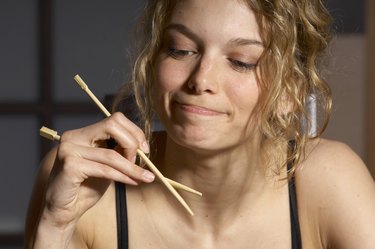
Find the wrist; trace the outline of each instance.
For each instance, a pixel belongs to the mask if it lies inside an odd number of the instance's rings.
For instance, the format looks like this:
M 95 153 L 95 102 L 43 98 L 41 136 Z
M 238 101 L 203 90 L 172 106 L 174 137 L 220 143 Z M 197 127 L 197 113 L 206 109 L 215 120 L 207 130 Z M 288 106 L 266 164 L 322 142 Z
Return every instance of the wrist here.
M 51 213 L 45 209 L 44 210 L 41 215 L 38 226 L 36 231 L 34 243 L 33 247 L 34 249 L 55 248 L 68 248 L 70 242 L 76 226 L 76 222 L 62 222 L 63 219 L 59 218 L 60 214 L 55 214 Z

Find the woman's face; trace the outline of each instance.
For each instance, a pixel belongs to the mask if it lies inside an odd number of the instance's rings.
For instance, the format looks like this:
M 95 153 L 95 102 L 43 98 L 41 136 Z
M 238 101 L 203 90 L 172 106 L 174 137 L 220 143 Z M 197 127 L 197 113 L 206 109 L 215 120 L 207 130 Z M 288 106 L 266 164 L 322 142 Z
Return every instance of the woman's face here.
M 193 149 L 206 150 L 212 150 L 225 149 L 242 144 L 248 140 L 254 127 L 251 117 L 259 95 L 259 89 L 255 71 L 257 62 L 263 50 L 263 47 L 254 13 L 244 4 L 239 1 L 219 0 L 179 0 L 176 5 L 171 17 L 165 28 L 162 47 L 157 59 L 156 72 L 156 80 L 153 91 L 156 110 L 169 135 L 176 143 Z

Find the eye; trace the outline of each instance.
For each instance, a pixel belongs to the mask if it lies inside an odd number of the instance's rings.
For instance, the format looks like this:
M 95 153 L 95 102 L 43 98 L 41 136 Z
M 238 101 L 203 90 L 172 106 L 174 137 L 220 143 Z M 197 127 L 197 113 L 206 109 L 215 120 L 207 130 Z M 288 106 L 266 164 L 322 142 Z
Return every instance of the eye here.
M 253 70 L 255 67 L 256 69 L 257 64 L 251 63 L 246 63 L 238 60 L 232 59 L 228 59 L 232 67 L 233 68 L 237 71 L 242 72 L 247 72 Z
M 183 58 L 191 56 L 196 54 L 196 52 L 188 50 L 184 50 L 172 48 L 168 48 L 168 55 L 172 57 L 172 58 L 179 59 L 183 59 Z

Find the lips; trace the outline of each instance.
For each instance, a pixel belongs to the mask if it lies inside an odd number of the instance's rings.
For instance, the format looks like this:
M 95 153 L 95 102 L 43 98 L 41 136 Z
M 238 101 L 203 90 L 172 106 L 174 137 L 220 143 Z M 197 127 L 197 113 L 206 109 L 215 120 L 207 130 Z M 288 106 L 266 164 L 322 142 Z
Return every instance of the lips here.
M 179 102 L 175 102 L 178 108 L 188 113 L 206 116 L 210 116 L 227 115 L 227 113 L 216 109 L 204 106 L 198 104 Z

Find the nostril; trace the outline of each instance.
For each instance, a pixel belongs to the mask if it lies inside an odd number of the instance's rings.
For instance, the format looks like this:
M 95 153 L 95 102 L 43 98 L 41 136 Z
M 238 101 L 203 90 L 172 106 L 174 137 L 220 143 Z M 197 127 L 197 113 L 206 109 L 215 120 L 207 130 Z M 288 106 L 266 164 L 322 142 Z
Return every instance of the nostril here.
M 195 92 L 196 91 L 196 87 L 194 83 L 193 84 L 192 80 L 189 80 L 188 84 L 187 84 L 189 89 Z
M 188 86 L 188 87 L 190 91 L 191 92 L 195 94 L 202 94 L 204 91 L 204 89 L 199 85 L 193 81 L 189 81 Z
M 187 88 L 188 86 L 189 91 L 195 94 L 211 93 L 216 93 L 219 88 L 217 80 L 218 80 L 218 71 L 213 66 L 212 62 L 204 61 L 202 60 L 201 62 L 197 64 L 194 70 L 192 71 L 187 83 Z

